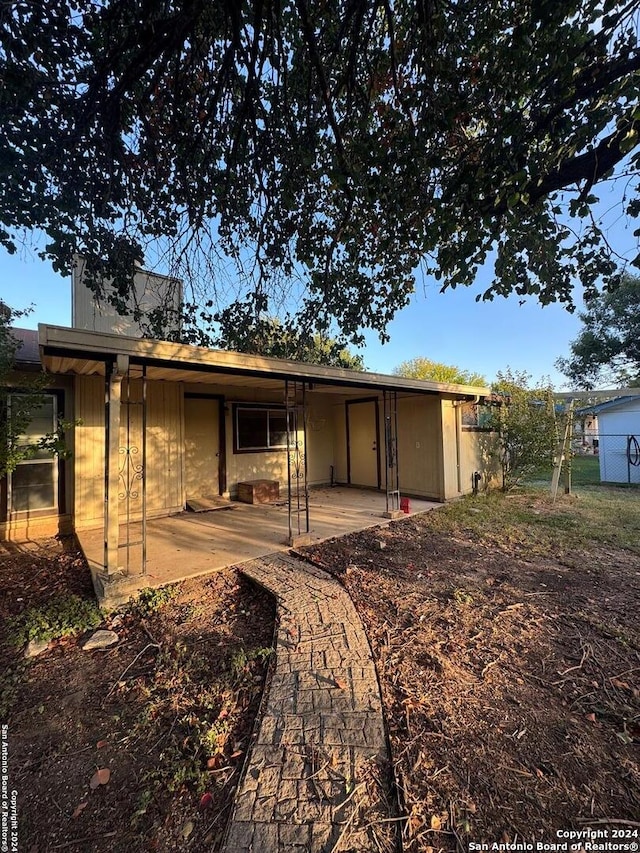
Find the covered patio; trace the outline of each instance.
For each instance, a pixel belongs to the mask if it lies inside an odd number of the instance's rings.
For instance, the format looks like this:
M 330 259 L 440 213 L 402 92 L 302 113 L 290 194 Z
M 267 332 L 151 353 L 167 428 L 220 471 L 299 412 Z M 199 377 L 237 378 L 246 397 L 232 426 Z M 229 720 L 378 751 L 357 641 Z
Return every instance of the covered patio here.
M 42 361 L 52 375 L 73 377 L 74 437 L 69 503 L 73 506 L 73 525 L 91 565 L 99 600 L 116 604 L 144 586 L 155 586 L 211 571 L 283 549 L 315 542 L 402 517 L 403 502 L 410 499 L 415 512 L 475 489 L 488 464 L 483 441 L 463 428 L 462 406 L 476 404 L 489 390 L 482 387 L 454 385 L 207 349 L 169 342 L 41 325 L 39 332 Z M 219 508 L 205 512 L 187 512 L 214 502 Z
M 146 521 L 146 573 L 132 577 L 132 584 L 126 586 L 129 595 L 134 588 L 155 587 L 215 571 L 288 548 L 288 509 L 286 499 L 273 504 L 254 505 L 232 501 L 227 508 L 198 513 L 188 512 Z M 310 542 L 316 542 L 375 526 L 385 526 L 391 521 L 382 517 L 385 506 L 385 496 L 378 491 L 336 486 L 309 490 L 311 517 Z M 104 533 L 102 529 L 78 531 L 78 539 L 93 573 L 98 574 L 104 569 Z M 427 511 L 440 505 L 436 502 L 410 499 L 410 515 Z M 129 558 L 132 566 L 140 565 L 140 544 L 131 544 Z M 131 542 L 140 541 L 140 525 L 135 525 L 129 532 Z M 122 541 L 126 543 L 127 531 L 122 530 Z M 120 558 L 126 561 L 126 546 Z

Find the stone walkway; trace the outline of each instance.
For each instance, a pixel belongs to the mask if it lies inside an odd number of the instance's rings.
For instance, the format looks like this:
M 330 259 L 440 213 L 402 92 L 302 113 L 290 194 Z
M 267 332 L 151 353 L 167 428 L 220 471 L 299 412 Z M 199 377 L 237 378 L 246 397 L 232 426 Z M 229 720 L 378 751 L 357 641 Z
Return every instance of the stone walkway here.
M 356 813 L 367 794 L 367 787 L 379 764 L 388 758 L 379 690 L 370 648 L 362 624 L 350 597 L 337 581 L 324 572 L 287 554 L 275 554 L 243 565 L 241 572 L 277 596 L 279 623 L 276 645 L 277 657 L 269 694 L 263 702 L 262 718 L 234 804 L 223 847 L 224 853 L 304 853 L 328 853 L 334 849 L 371 850 L 366 831 L 357 827 Z

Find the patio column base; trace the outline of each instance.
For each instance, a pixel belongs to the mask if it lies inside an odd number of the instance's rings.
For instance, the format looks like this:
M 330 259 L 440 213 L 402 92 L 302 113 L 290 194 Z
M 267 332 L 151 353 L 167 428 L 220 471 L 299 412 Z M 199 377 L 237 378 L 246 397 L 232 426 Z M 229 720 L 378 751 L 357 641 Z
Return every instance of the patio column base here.
M 401 510 L 393 510 L 389 511 L 385 511 L 382 515 L 384 518 L 396 520 L 405 517 L 405 513 Z
M 305 546 L 311 544 L 311 537 L 310 533 L 305 533 L 297 535 L 292 535 L 286 539 L 286 543 L 289 547 L 294 548 Z
M 92 573 L 93 584 L 100 608 L 109 610 L 126 603 L 137 595 L 140 590 L 150 584 L 147 576 L 141 573 L 135 574 L 125 574 L 123 569 L 109 574 L 97 571 Z

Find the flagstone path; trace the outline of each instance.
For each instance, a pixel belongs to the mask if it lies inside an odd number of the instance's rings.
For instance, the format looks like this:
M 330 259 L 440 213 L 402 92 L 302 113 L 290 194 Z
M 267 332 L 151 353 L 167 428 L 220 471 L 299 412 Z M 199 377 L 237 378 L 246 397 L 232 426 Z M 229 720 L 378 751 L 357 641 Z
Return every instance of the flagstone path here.
M 263 701 L 262 717 L 236 795 L 223 846 L 224 853 L 328 853 L 337 846 L 351 850 L 369 850 L 371 841 L 355 819 L 367 791 L 368 780 L 388 758 L 379 689 L 370 647 L 360 619 L 351 600 L 342 586 L 330 575 L 289 554 L 274 554 L 242 565 L 241 572 L 276 596 L 279 621 L 276 643 L 276 661 L 268 695 Z

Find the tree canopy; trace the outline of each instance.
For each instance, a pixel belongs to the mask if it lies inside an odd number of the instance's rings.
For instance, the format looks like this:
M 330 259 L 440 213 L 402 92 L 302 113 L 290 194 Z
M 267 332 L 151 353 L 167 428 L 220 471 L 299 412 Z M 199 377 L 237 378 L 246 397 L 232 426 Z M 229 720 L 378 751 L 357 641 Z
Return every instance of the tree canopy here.
M 416 358 L 403 362 L 393 370 L 393 374 L 405 377 L 454 384 L 458 384 L 474 386 L 483 386 L 487 384 L 485 377 L 478 373 L 460 368 L 454 365 L 449 365 L 434 361 L 425 357 L 416 357 Z
M 590 390 L 603 380 L 622 386 L 640 386 L 640 276 L 626 275 L 618 288 L 595 297 L 587 303 L 587 310 L 579 315 L 584 326 L 578 336 L 570 345 L 571 355 L 567 358 L 558 359 L 557 366 L 571 381 L 573 387 Z
M 225 309 L 222 313 L 222 326 L 225 331 L 214 340 L 220 348 L 251 354 L 267 356 L 360 371 L 365 369 L 362 356 L 351 351 L 337 340 L 321 333 L 305 334 L 285 324 L 278 318 L 272 317 L 257 320 L 250 316 L 239 317 L 233 309 Z
M 130 286 L 136 260 L 207 287 L 209 306 L 200 317 L 204 297 L 196 293 L 187 308 L 193 321 L 219 323 L 219 311 L 235 300 L 257 318 L 278 312 L 288 298 L 299 326 L 327 332 L 333 320 L 354 341 L 365 326 L 383 333 L 394 312 L 408 302 L 420 264 L 448 287 L 471 285 L 483 263 L 495 261 L 495 275 L 483 298 L 514 293 L 570 304 L 576 279 L 593 296 L 600 280 L 615 281 L 621 261 L 594 212 L 599 187 L 615 173 L 627 182 L 622 203 L 627 214 L 637 216 L 639 99 L 638 0 L 485 0 L 418 0 L 348 0 L 312 3 L 307 0 L 51 0 L 44 2 L 19 1 L 0 6 L 0 241 L 10 252 L 33 229 L 46 235 L 44 254 L 60 272 L 69 270 L 75 252 L 85 256 L 94 286 L 111 277 L 122 297 Z

